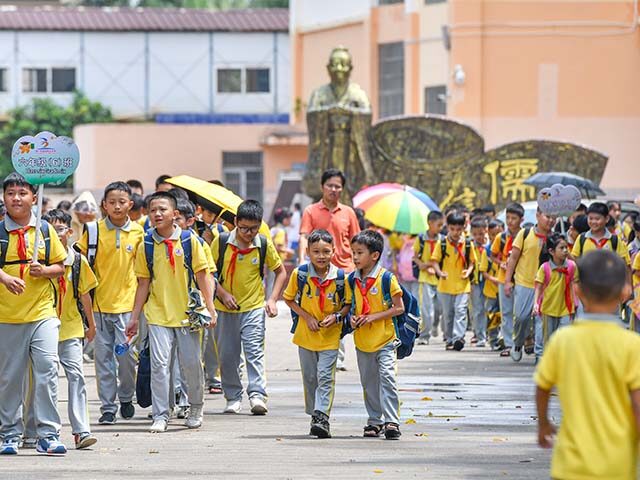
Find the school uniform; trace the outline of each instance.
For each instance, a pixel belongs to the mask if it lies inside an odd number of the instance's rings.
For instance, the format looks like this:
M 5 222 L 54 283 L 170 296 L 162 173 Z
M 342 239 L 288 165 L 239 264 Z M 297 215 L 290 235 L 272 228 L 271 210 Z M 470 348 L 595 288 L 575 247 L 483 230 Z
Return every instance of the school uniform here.
M 465 259 L 466 249 L 465 239 L 461 239 L 455 247 L 447 237 L 438 241 L 434 249 L 431 260 L 441 264 L 441 270 L 449 275 L 445 278 L 440 278 L 438 284 L 438 296 L 441 302 L 445 340 L 449 345 L 459 340 L 464 340 L 467 324 L 467 310 L 471 286 L 469 278 L 462 278 L 463 270 L 467 269 L 469 265 L 477 263 L 475 249 L 469 248 L 469 259 Z M 445 249 L 445 258 L 442 259 L 442 242 L 446 242 Z
M 485 279 L 482 292 L 485 300 L 484 306 L 486 315 L 489 321 L 487 328 L 487 336 L 492 347 L 497 347 L 501 321 L 498 286 L 493 282 Z M 480 257 L 480 261 L 479 270 L 480 274 L 487 272 L 492 276 L 497 277 L 499 269 L 498 263 L 489 261 L 489 249 L 485 247 Z
M 578 258 L 590 251 L 602 249 L 613 251 L 613 244 L 612 239 L 613 235 L 607 230 L 605 230 L 603 237 L 599 239 L 594 239 L 591 229 L 584 234 L 584 241 L 581 241 L 581 235 L 577 238 L 571 253 L 574 258 Z M 628 249 L 622 237 L 618 236 L 617 244 L 615 252 L 625 261 L 626 265 L 630 266 L 631 263 Z
M 191 331 L 186 313 L 189 308 L 189 288 L 196 288 L 195 278 L 190 280 L 181 243 L 182 230 L 176 226 L 173 234 L 168 238 L 161 237 L 154 228 L 152 235 L 153 243 L 153 278 L 147 264 L 144 244 L 139 246 L 135 265 L 135 275 L 139 278 L 151 278 L 150 292 L 143 310 L 148 324 L 151 366 L 152 414 L 154 420 L 163 419 L 167 422 L 170 416 L 171 366 L 174 349 L 179 364 L 180 376 L 185 381 L 191 407 L 201 409 L 204 403 L 204 376 L 202 363 L 201 330 Z M 191 235 L 192 267 L 194 275 L 202 271 L 209 271 L 209 265 L 203 247 L 194 234 Z
M 431 336 L 437 335 L 437 320 L 441 313 L 440 303 L 437 294 L 438 279 L 436 275 L 420 269 L 418 281 L 418 294 L 416 296 L 420 303 L 421 321 L 422 319 L 420 338 L 429 340 Z M 413 248 L 415 253 L 423 263 L 428 263 L 430 260 L 439 237 L 437 234 L 434 239 L 424 238 L 421 252 L 420 238 L 416 238 Z
M 69 246 L 67 258 L 64 262 L 65 268 L 65 274 L 54 281 L 56 288 L 58 311 L 61 323 L 58 341 L 58 355 L 68 383 L 68 414 L 73 434 L 90 433 L 86 387 L 83 369 L 83 340 L 85 335 L 83 321 L 77 306 L 77 300 L 74 296 L 73 288 L 72 269 L 75 253 Z M 86 259 L 83 255 L 81 259 L 78 292 L 80 296 L 88 293 L 98 285 L 97 280 Z M 25 438 L 36 438 L 36 422 L 33 414 L 34 408 L 32 391 L 25 400 Z
M 260 269 L 260 239 L 257 234 L 247 251 L 239 248 L 236 238 L 236 232 L 234 229 L 229 235 L 222 265 L 222 271 L 218 273 L 222 279 L 221 286 L 235 297 L 239 310 L 232 311 L 216 298 L 215 304 L 219 313 L 216 334 L 221 374 L 222 386 L 226 401 L 241 401 L 243 390 L 239 371 L 242 351 L 244 352 L 248 379 L 247 391 L 249 398 L 258 397 L 266 401 L 266 379 L 264 363 L 265 316 L 265 294 Z M 265 263 L 268 269 L 275 271 L 283 264 L 271 240 L 267 239 Z M 214 261 L 218 263 L 220 236 L 213 241 L 211 248 Z
M 545 277 L 545 269 L 544 265 L 539 268 L 535 278 L 535 282 L 543 286 L 542 296 L 540 300 L 540 310 L 543 332 L 543 345 L 547 345 L 550 337 L 558 328 L 569 325 L 575 312 L 575 300 L 573 292 L 573 284 L 578 278 L 577 266 L 571 279 L 567 261 L 562 265 L 557 265 L 551 260 L 548 261 L 551 274 L 547 283 Z
M 485 281 L 480 272 L 478 263 L 471 274 L 471 323 L 473 331 L 479 344 L 485 344 L 487 337 L 487 316 L 485 308 L 485 297 L 483 292 Z M 477 259 L 480 259 L 485 253 L 485 245 L 477 245 L 473 241 L 473 247 Z
M 506 274 L 506 270 L 498 266 L 498 298 L 501 315 L 501 334 L 506 348 L 511 348 L 514 346 L 513 339 L 514 317 L 514 295 L 509 296 L 505 295 L 504 286 Z M 512 236 L 508 231 L 502 234 L 497 235 L 491 247 L 491 254 L 495 257 L 506 263 L 511 253 L 515 236 Z
M 36 434 L 39 439 L 57 436 L 61 426 L 57 408 L 58 386 L 58 335 L 60 324 L 54 305 L 55 295 L 49 279 L 30 277 L 28 264 L 5 264 L 2 269 L 7 274 L 24 280 L 26 287 L 22 295 L 14 295 L 4 288 L 0 294 L 0 436 L 5 440 L 22 436 L 23 432 L 22 404 L 25 373 L 30 361 L 32 372 Z M 7 263 L 31 259 L 34 250 L 36 218 L 32 215 L 27 227 L 18 226 L 8 214 L 4 220 L 9 239 L 6 258 Z M 53 228 L 49 224 L 49 235 L 50 249 L 49 264 L 62 263 L 67 257 L 67 253 Z M 37 257 L 41 263 L 45 261 L 45 241 L 40 234 Z
M 296 324 L 292 342 L 298 346 L 303 382 L 305 402 L 305 412 L 309 415 L 313 415 L 315 411 L 320 411 L 329 417 L 333 401 L 335 389 L 335 374 L 342 327 L 341 323 L 332 325 L 328 327 L 320 327 L 319 332 L 311 332 L 303 318 L 299 318 Z M 294 301 L 300 293 L 300 307 L 320 322 L 329 315 L 339 312 L 343 306 L 344 298 L 338 298 L 336 282 L 338 275 L 338 268 L 331 264 L 328 272 L 324 278 L 318 274 L 312 264 L 309 263 L 307 281 L 302 292 L 298 292 L 298 268 L 293 271 L 283 295 L 284 300 Z
M 365 405 L 368 415 L 368 425 L 380 426 L 386 423 L 399 423 L 399 410 L 400 404 L 396 377 L 397 357 L 395 344 L 397 339 L 392 317 L 356 328 L 353 334 L 361 383 L 363 389 Z M 346 303 L 355 303 L 354 315 L 373 314 L 388 310 L 393 305 L 386 305 L 383 298 L 382 279 L 384 269 L 379 262 L 363 280 L 359 269 L 354 272 L 355 285 L 353 291 L 347 281 Z M 390 292 L 391 297 L 403 294 L 395 275 L 391 279 Z
M 205 367 L 205 382 L 207 387 L 221 388 L 220 370 L 218 349 L 215 340 L 215 332 L 217 326 L 212 329 L 208 329 L 204 332 L 203 343 L 203 359 Z M 212 254 L 211 249 L 206 246 L 205 251 L 209 264 L 210 272 L 216 273 L 216 266 Z M 211 230 L 215 239 L 220 235 L 220 231 L 229 231 L 226 227 L 220 225 L 220 230 L 216 227 L 220 224 L 215 224 Z
M 96 380 L 102 413 L 117 414 L 116 396 L 121 403 L 132 402 L 135 391 L 136 361 L 133 349 L 118 357 L 114 355 L 114 347 L 127 341 L 125 330 L 133 308 L 137 283 L 134 271 L 134 264 L 139 247 L 143 245 L 144 229 L 139 224 L 128 219 L 122 227 L 114 226 L 109 218 L 98 221 L 98 246 L 94 266 L 94 270 L 99 283 L 95 291 L 93 304 L 96 327 L 95 348 L 95 360 Z M 88 235 L 85 230 L 78 244 L 81 252 L 86 255 L 88 250 Z

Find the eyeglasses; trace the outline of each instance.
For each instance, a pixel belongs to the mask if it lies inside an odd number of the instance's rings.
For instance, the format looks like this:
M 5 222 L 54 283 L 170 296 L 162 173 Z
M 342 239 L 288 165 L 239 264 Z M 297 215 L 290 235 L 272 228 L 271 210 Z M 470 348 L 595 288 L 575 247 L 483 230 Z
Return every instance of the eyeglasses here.
M 54 228 L 57 234 L 62 235 L 66 233 L 69 229 L 69 227 L 63 226 L 58 226 Z
M 260 225 L 256 225 L 256 226 L 247 227 L 243 227 L 239 226 L 237 228 L 241 233 L 245 234 L 252 233 L 256 233 L 259 231 L 260 227 Z

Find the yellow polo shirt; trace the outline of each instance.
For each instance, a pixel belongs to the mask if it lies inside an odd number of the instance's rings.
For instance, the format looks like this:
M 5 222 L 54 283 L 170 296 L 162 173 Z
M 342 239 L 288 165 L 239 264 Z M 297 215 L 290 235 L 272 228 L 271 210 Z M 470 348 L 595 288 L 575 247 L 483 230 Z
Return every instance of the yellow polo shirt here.
M 77 306 L 77 300 L 74 296 L 72 274 L 72 267 L 74 259 L 74 252 L 69 249 L 67 258 L 64 263 L 65 269 L 66 292 L 63 298 L 60 318 L 61 324 L 59 335 L 59 342 L 74 338 L 84 338 L 85 334 L 83 321 Z M 81 296 L 87 294 L 98 285 L 97 279 L 85 257 L 81 255 L 80 271 L 78 287 L 78 294 Z M 57 278 L 53 284 L 59 288 Z M 57 290 L 58 295 L 61 293 Z
M 565 275 L 557 271 L 557 268 L 566 267 L 566 261 L 564 266 L 558 266 L 551 262 L 551 266 L 552 270 L 549 282 L 543 293 L 543 299 L 541 305 L 541 314 L 556 317 L 561 317 L 570 315 L 565 300 Z M 535 282 L 544 285 L 545 278 L 544 267 L 540 266 L 536 275 Z M 579 279 L 577 265 L 576 267 L 573 282 L 575 282 Z M 574 305 L 573 312 L 575 312 L 575 299 L 572 289 L 571 293 Z
M 15 295 L 9 292 L 4 286 L 0 286 L 0 323 L 6 323 L 17 324 L 34 322 L 58 316 L 54 307 L 55 293 L 50 280 L 46 278 L 36 278 L 29 275 L 29 265 L 24 270 L 25 291 L 20 295 Z M 49 224 L 50 248 L 50 264 L 63 263 L 67 256 L 67 252 L 60 241 L 54 228 Z M 7 248 L 6 262 L 13 262 L 19 260 L 17 248 L 18 236 L 9 232 L 21 228 L 7 215 L 5 219 L 5 227 L 9 235 L 9 242 Z M 30 227 L 25 236 L 26 244 L 26 258 L 30 261 L 33 255 L 33 248 L 35 240 L 35 230 L 36 218 L 32 215 L 29 225 Z M 20 278 L 20 264 L 6 265 L 2 268 L 4 272 L 16 278 Z M 38 247 L 38 260 L 44 264 L 45 254 L 45 243 L 40 233 L 40 239 Z
M 585 238 L 584 245 L 584 252 L 580 246 L 581 241 L 580 237 L 577 238 L 572 251 L 572 256 L 577 259 L 587 252 L 598 249 L 598 248 L 592 239 L 591 231 L 589 231 L 584 234 Z M 616 252 L 625 262 L 629 267 L 631 263 L 627 246 L 622 237 L 618 235 L 618 239 Z M 603 238 L 607 238 L 608 240 L 602 248 L 605 250 L 613 250 L 613 247 L 611 239 L 612 235 L 609 231 L 605 231 L 605 234 Z
M 504 246 L 501 250 L 502 239 L 502 233 L 496 236 L 492 244 L 491 248 L 491 252 L 494 257 L 499 258 L 502 262 L 506 262 L 509 258 L 503 258 L 503 251 L 506 247 L 508 240 L 512 235 L 507 231 L 505 234 Z M 497 274 L 496 276 L 500 284 L 504 284 L 505 279 L 506 275 L 506 269 L 500 268 L 499 263 L 497 266 Z
M 640 283 L 640 253 L 637 253 L 635 257 L 633 263 L 632 270 L 637 272 L 639 272 L 634 275 L 635 285 L 639 285 Z
M 233 253 L 230 245 L 226 248 L 222 265 L 222 272 L 218 272 L 222 278 L 222 287 L 233 295 L 241 309 L 238 310 L 228 310 L 222 302 L 216 299 L 216 308 L 220 311 L 232 313 L 243 313 L 263 307 L 265 302 L 265 294 L 263 282 L 259 269 L 260 257 L 259 236 L 255 235 L 250 254 L 237 256 L 233 285 L 231 285 L 228 276 L 230 263 Z M 274 272 L 283 264 L 272 241 L 268 237 L 265 262 L 266 267 Z M 219 237 L 216 237 L 211 245 L 211 249 L 214 260 L 217 264 L 219 253 Z M 235 230 L 229 234 L 228 244 L 237 245 Z
M 486 247 L 481 254 L 480 260 L 480 264 L 478 269 L 480 273 L 486 272 L 493 276 L 497 276 L 500 269 L 496 262 L 491 262 L 491 268 L 489 268 L 489 257 Z M 498 286 L 494 283 L 487 279 L 485 279 L 483 291 L 483 295 L 487 298 L 494 299 L 498 297 Z
M 540 255 L 544 241 L 536 236 L 536 230 L 532 227 L 526 239 L 524 237 L 526 229 L 520 230 L 513 243 L 513 247 L 520 249 L 521 254 L 515 270 L 515 284 L 530 288 L 535 288 L 535 277 L 540 265 Z
M 340 311 L 344 305 L 344 299 L 337 298 L 336 289 L 336 281 L 338 268 L 331 265 L 326 277 L 320 278 L 311 264 L 309 264 L 309 271 L 304 290 L 301 296 L 300 305 L 302 309 L 312 315 L 316 320 L 321 321 L 327 316 Z M 335 350 L 339 348 L 340 339 L 342 324 L 335 324 L 325 328 L 321 327 L 318 332 L 312 332 L 308 327 L 304 319 L 300 318 L 297 323 L 293 338 L 293 343 L 308 350 L 314 351 Z M 298 293 L 298 284 L 297 280 L 298 268 L 292 272 L 287 286 L 283 294 L 284 300 L 293 301 Z M 312 277 L 318 278 L 321 282 L 327 280 L 333 280 L 326 290 L 326 296 L 324 309 L 320 309 L 319 296 L 320 289 L 312 282 Z
M 420 237 L 416 238 L 413 246 L 413 250 L 416 255 L 419 255 L 419 259 L 424 263 L 428 263 L 431 259 L 432 254 L 440 235 L 438 235 L 433 239 L 425 239 L 422 251 L 420 251 Z M 424 270 L 420 270 L 418 281 L 421 283 L 426 283 L 430 285 L 437 286 L 438 282 L 438 278 L 435 274 L 431 274 Z
M 563 415 L 558 435 L 554 444 L 551 467 L 551 477 L 561 479 L 582 479 L 635 480 L 637 475 L 638 445 L 639 438 L 630 400 L 630 392 L 640 389 L 640 335 L 622 328 L 614 317 L 597 317 L 593 315 L 584 315 L 573 324 L 557 331 L 550 340 L 534 375 L 535 384 L 546 391 L 556 386 Z
M 116 314 L 132 312 L 137 284 L 134 266 L 137 253 L 144 240 L 144 228 L 137 223 L 129 220 L 122 228 L 115 228 L 107 218 L 98 221 L 98 247 L 94 267 L 94 271 L 99 283 L 96 289 L 93 302 L 94 312 Z M 83 254 L 87 255 L 88 236 L 85 229 L 78 243 L 79 248 Z
M 431 259 L 436 262 L 440 263 L 442 256 L 442 241 L 446 242 L 445 253 L 445 258 L 440 269 L 448 274 L 447 278 L 440 278 L 438 284 L 438 292 L 453 295 L 459 295 L 465 293 L 470 293 L 470 278 L 462 279 L 463 270 L 467 269 L 468 266 L 448 238 L 439 240 L 435 246 Z M 476 253 L 472 243 L 469 249 L 469 257 L 468 262 L 472 264 L 477 264 Z M 466 252 L 466 243 L 464 239 L 460 239 L 463 256 Z
M 174 328 L 188 326 L 187 313 L 189 301 L 189 282 L 188 271 L 184 262 L 184 254 L 180 238 L 182 230 L 176 226 L 173 234 L 170 238 L 174 246 L 175 270 L 170 266 L 167 246 L 162 243 L 163 238 L 153 230 L 154 249 L 153 258 L 153 278 L 151 282 L 149 296 L 144 307 L 144 313 L 148 324 Z M 208 271 L 209 266 L 204 249 L 195 233 L 191 233 L 192 266 L 194 274 L 204 270 Z M 135 263 L 135 275 L 139 278 L 151 278 L 146 260 L 144 242 L 138 248 Z M 194 283 L 192 288 L 197 288 Z
M 375 352 L 379 350 L 390 342 L 396 339 L 395 327 L 392 318 L 388 318 L 383 320 L 373 322 L 367 325 L 361 326 L 354 331 L 354 341 L 356 348 L 364 352 Z M 370 306 L 370 314 L 376 313 L 387 310 L 392 307 L 384 302 L 382 286 L 382 275 L 385 270 L 379 264 L 369 273 L 368 277 L 375 278 L 376 281 L 366 295 Z M 362 294 L 355 283 L 355 292 L 351 290 L 347 281 L 346 290 L 346 303 L 350 304 L 355 300 L 355 315 L 361 315 L 363 307 Z M 397 295 L 401 295 L 402 291 L 395 275 L 393 275 L 390 284 L 390 293 L 392 298 Z M 360 278 L 360 272 L 356 270 L 356 278 Z

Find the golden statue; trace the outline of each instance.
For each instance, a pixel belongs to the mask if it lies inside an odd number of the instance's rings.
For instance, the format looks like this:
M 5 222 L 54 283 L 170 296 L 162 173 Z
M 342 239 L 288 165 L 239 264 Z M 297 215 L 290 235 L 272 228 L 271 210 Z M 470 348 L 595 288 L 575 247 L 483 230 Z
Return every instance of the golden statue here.
M 331 82 L 318 88 L 312 92 L 307 109 L 307 121 L 309 140 L 309 155 L 304 182 L 305 192 L 312 197 L 319 198 L 321 194 L 320 178 L 323 171 L 329 168 L 336 168 L 342 171 L 347 178 L 345 197 L 348 201 L 364 185 L 375 183 L 375 178 L 369 156 L 368 136 L 371 126 L 371 106 L 366 94 L 358 85 L 349 81 L 350 75 L 353 68 L 351 55 L 346 47 L 338 46 L 332 50 L 327 67 Z

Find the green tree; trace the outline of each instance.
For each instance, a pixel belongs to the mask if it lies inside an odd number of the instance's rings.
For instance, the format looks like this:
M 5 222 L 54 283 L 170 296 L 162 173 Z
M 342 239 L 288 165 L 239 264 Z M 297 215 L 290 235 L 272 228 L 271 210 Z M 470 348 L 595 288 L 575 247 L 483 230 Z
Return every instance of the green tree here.
M 57 104 L 49 98 L 38 98 L 33 100 L 31 104 L 19 107 L 8 112 L 9 119 L 0 129 L 0 179 L 13 170 L 11 159 L 11 151 L 16 140 L 24 135 L 34 135 L 42 131 L 49 131 L 59 136 L 65 136 L 72 137 L 74 126 L 82 124 L 108 122 L 112 121 L 112 115 L 110 109 L 97 102 L 90 101 L 83 93 L 76 92 L 70 106 L 64 107 Z

